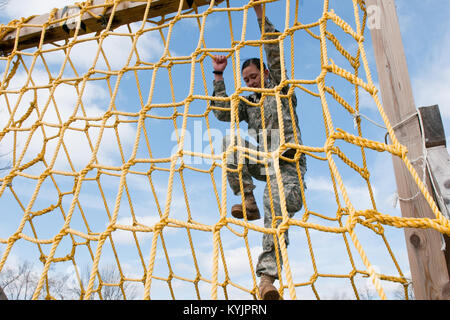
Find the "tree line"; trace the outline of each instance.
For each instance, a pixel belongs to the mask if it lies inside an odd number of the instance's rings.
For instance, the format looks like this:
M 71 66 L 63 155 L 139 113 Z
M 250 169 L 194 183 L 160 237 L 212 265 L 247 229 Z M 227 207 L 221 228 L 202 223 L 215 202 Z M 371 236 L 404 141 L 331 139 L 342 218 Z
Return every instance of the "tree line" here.
M 40 276 L 39 272 L 34 268 L 33 264 L 27 261 L 23 261 L 18 265 L 13 267 L 9 266 L 5 267 L 0 273 L 0 300 L 31 300 L 38 284 Z M 73 275 L 66 273 L 57 273 L 53 272 L 48 276 L 38 299 L 76 300 L 83 299 L 90 277 L 90 267 L 86 265 L 80 274 L 79 283 L 70 283 L 72 279 Z M 113 265 L 109 265 L 99 269 L 94 288 L 99 288 L 96 294 L 91 295 L 91 299 L 115 300 L 136 299 L 138 290 L 138 284 L 133 282 L 121 282 L 121 275 Z M 99 285 L 98 279 L 100 277 L 103 283 L 118 285 Z

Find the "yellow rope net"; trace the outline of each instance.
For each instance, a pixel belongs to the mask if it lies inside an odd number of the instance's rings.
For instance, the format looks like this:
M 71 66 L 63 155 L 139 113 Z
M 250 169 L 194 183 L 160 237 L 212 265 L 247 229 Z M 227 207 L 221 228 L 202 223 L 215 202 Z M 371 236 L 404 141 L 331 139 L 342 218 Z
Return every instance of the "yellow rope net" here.
M 220 52 L 227 54 L 232 62 L 235 88 L 229 100 L 237 99 L 244 91 L 240 75 L 241 51 L 249 47 L 259 48 L 261 56 L 265 35 L 251 41 L 246 28 L 254 3 L 228 1 L 186 9 L 180 1 L 177 11 L 154 19 L 147 18 L 154 4 L 149 0 L 140 21 L 114 30 L 112 26 L 122 0 L 76 2 L 74 14 L 57 18 L 55 9 L 39 25 L 31 24 L 33 17 L 14 21 L 0 29 L 0 39 L 30 27 L 41 28 L 41 37 L 35 48 L 19 50 L 17 36 L 13 51 L 0 58 L 4 70 L 0 85 L 1 128 L 0 137 L 2 151 L 11 162 L 9 169 L 3 171 L 0 190 L 2 213 L 0 271 L 5 270 L 8 261 L 20 256 L 21 250 L 33 248 L 42 263 L 33 298 L 53 299 L 52 274 L 60 265 L 71 266 L 80 299 L 104 298 L 106 288 L 119 287 L 123 297 L 127 299 L 126 285 L 132 283 L 141 285 L 141 298 L 178 298 L 182 290 L 189 292 L 181 297 L 224 299 L 238 297 L 259 298 L 258 281 L 254 269 L 256 248 L 264 232 L 278 237 L 283 268 L 279 268 L 281 294 L 284 298 L 302 299 L 299 289 L 308 288 L 316 299 L 325 296 L 319 289 L 321 281 L 345 280 L 356 298 L 361 298 L 357 278 L 370 279 L 380 298 L 387 298 L 382 282 L 398 283 L 407 292 L 409 283 L 391 249 L 385 234 L 385 227 L 433 228 L 443 233 L 449 233 L 448 221 L 441 213 L 406 155 L 407 151 L 397 140 L 380 102 L 373 82 L 364 47 L 367 15 L 364 0 L 345 1 L 353 10 L 353 27 L 331 9 L 330 0 L 324 0 L 321 15 L 312 23 L 301 23 L 302 10 L 299 1 L 285 0 L 285 23 L 278 35 L 282 66 L 290 69 L 275 89 L 261 89 L 262 95 L 279 95 L 282 87 L 290 85 L 289 95 L 300 92 L 320 101 L 326 140 L 321 147 L 286 144 L 282 133 L 279 148 L 274 152 L 258 152 L 260 157 L 277 160 L 286 148 L 297 149 L 296 162 L 302 152 L 311 160 L 327 163 L 337 208 L 334 212 L 317 212 L 311 208 L 303 186 L 303 210 L 291 219 L 286 210 L 279 168 L 275 167 L 282 209 L 279 226 L 265 229 L 260 223 L 234 219 L 229 214 L 230 203 L 240 197 L 228 197 L 225 163 L 230 154 L 213 148 L 214 132 L 211 99 L 210 57 Z M 368 149 L 401 157 L 435 214 L 435 219 L 404 218 L 377 212 L 366 159 Z M 363 138 L 360 118 L 353 118 L 360 111 L 360 89 L 369 93 L 375 103 L 391 139 L 391 144 Z M 301 34 L 320 44 L 320 70 L 315 79 L 299 80 L 294 64 L 295 56 L 303 50 L 294 40 Z M 319 235 L 337 235 L 332 241 L 341 243 L 345 250 L 341 261 L 333 261 L 332 270 L 345 262 L 348 267 L 344 273 L 322 271 L 314 240 Z M 362 228 L 381 240 L 394 266 L 395 275 L 380 273 L 370 261 L 357 233 Z M 371 208 L 360 210 L 351 201 L 336 160 L 340 159 L 366 182 Z M 226 17 L 229 26 L 222 26 L 223 37 L 229 27 L 229 46 L 209 47 L 208 28 L 219 15 Z M 349 119 L 356 119 L 357 135 L 334 127 L 330 99 L 338 103 Z M 208 151 L 193 151 L 187 136 L 194 120 L 207 126 L 203 139 L 210 145 Z M 196 43 L 184 43 L 193 50 L 187 55 L 178 54 L 172 43 L 185 40 L 173 31 L 177 28 L 197 28 Z M 78 21 L 66 40 L 44 44 L 43 39 L 52 32 L 50 26 L 66 24 L 69 20 Z M 352 86 L 355 99 L 353 106 L 325 80 L 333 74 Z M 104 20 L 105 28 L 95 33 L 80 36 L 82 18 L 87 15 Z M 119 275 L 114 282 L 103 278 L 101 270 L 103 261 L 113 264 Z M 329 31 L 331 27 L 352 38 L 355 55 Z M 291 261 L 301 250 L 309 267 L 306 276 Z M 327 54 L 332 48 L 348 61 L 350 70 L 336 64 Z M 360 160 L 352 160 L 338 144 L 349 144 L 359 148 Z M 283 239 L 286 230 L 303 234 L 302 244 L 293 236 L 288 250 Z M 171 131 L 175 134 L 172 153 L 160 146 L 167 142 Z M 129 48 L 120 66 L 115 61 L 120 55 L 118 48 Z M 236 268 L 245 270 L 245 282 L 232 275 Z M 232 242 L 243 243 L 239 252 L 227 249 Z M 85 282 L 80 271 L 89 262 L 88 278 Z M 265 13 L 277 1 L 263 1 Z M 187 159 L 201 159 L 206 166 L 189 163 Z M 229 127 L 239 135 L 239 126 L 232 122 Z M 89 44 L 92 51 L 75 50 Z M 237 146 L 251 157 L 253 151 Z M 119 240 L 128 236 L 128 246 Z M 115 42 L 116 48 L 107 44 L 112 38 Z M 366 80 L 360 77 L 361 69 L 365 72 Z M 133 82 L 133 89 L 126 85 Z

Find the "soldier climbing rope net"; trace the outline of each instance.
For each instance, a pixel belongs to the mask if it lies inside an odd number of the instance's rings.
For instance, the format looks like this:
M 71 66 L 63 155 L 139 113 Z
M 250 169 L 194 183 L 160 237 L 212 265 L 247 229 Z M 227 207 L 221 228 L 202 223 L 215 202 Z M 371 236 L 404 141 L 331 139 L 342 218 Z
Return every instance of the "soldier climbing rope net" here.
M 356 298 L 362 298 L 358 280 L 369 279 L 380 298 L 387 298 L 385 283 L 400 284 L 406 293 L 409 283 L 388 242 L 386 228 L 433 228 L 443 233 L 450 233 L 448 221 L 441 213 L 408 158 L 406 148 L 399 143 L 384 112 L 373 81 L 364 45 L 368 11 L 363 0 L 339 0 L 338 6 L 346 6 L 351 22 L 346 22 L 332 6 L 335 1 L 324 0 L 313 22 L 301 22 L 318 3 L 301 5 L 298 0 L 263 1 L 265 14 L 281 9 L 284 21 L 272 43 L 279 43 L 282 69 L 288 69 L 276 88 L 260 89 L 262 96 L 281 96 L 283 87 L 290 85 L 289 96 L 295 91 L 299 99 L 300 126 L 304 134 L 302 115 L 319 110 L 313 126 L 323 134 L 322 143 L 315 146 L 304 137 L 302 145 L 285 141 L 281 130 L 279 147 L 269 152 L 251 150 L 238 144 L 222 153 L 217 137 L 225 131 L 240 137 L 244 130 L 238 123 L 219 124 L 213 115 L 209 60 L 216 53 L 226 54 L 231 62 L 228 90 L 233 92 L 222 100 L 232 102 L 230 110 L 236 118 L 238 97 L 250 89 L 242 85 L 240 65 L 247 50 L 256 49 L 262 58 L 267 35 L 254 32 L 247 21 L 254 3 L 243 1 L 165 1 L 176 8 L 173 12 L 162 11 L 161 1 L 91 0 L 51 12 L 37 23 L 36 16 L 12 21 L 0 28 L 3 55 L 0 60 L 3 73 L 0 85 L 0 145 L 4 159 L 11 163 L 2 171 L 0 194 L 2 225 L 0 229 L 0 273 L 13 261 L 27 258 L 36 260 L 38 276 L 33 298 L 54 298 L 52 280 L 57 271 L 64 270 L 74 276 L 67 284 L 77 288 L 78 299 L 102 298 L 106 288 L 118 287 L 127 299 L 127 284 L 140 285 L 140 298 L 259 298 L 255 266 L 262 234 L 272 234 L 280 248 L 278 255 L 281 297 L 293 299 L 303 298 L 306 289 L 318 299 L 329 293 L 319 291 L 326 281 L 344 281 Z M 287 213 L 279 167 L 274 168 L 280 195 L 281 213 L 271 228 L 262 227 L 261 221 L 236 220 L 229 214 L 230 204 L 236 201 L 227 185 L 226 161 L 238 150 L 267 166 L 270 160 L 277 160 L 288 147 L 296 150 L 294 164 L 303 153 L 311 162 L 324 163 L 329 176 L 327 184 L 334 197 L 335 209 L 321 211 L 307 196 L 312 194 L 302 186 L 303 210 L 292 217 Z M 372 151 L 389 154 L 402 159 L 435 214 L 435 219 L 404 218 L 377 211 L 366 155 L 373 155 Z M 390 136 L 391 144 L 363 137 L 360 113 L 362 91 L 369 94 Z M 370 261 L 372 246 L 362 245 L 363 232 L 381 241 L 394 271 L 390 275 Z M 361 208 L 345 184 L 343 174 L 354 173 L 365 183 L 369 208 Z M 297 56 L 305 57 L 308 49 L 316 55 L 315 77 L 302 79 Z M 122 11 L 144 4 L 136 20 L 119 27 Z M 20 34 L 38 29 L 39 35 L 35 46 L 21 47 Z M 104 265 L 112 265 L 120 276 L 114 281 L 104 279 L 101 270 Z M 340 122 L 335 120 L 337 111 L 352 124 L 348 130 L 334 127 Z M 338 244 L 342 246 L 344 253 L 321 265 Z M 103 27 L 90 33 L 89 17 Z M 58 27 L 66 33 L 65 39 L 52 39 Z M 288 229 L 291 237 L 289 251 L 283 239 Z M 307 37 L 317 48 L 316 52 L 304 42 Z M 308 174 L 312 180 L 320 174 L 310 169 Z M 85 265 L 89 271 L 85 281 L 81 270 Z M 338 82 L 347 84 L 346 90 L 339 87 Z M 348 103 L 349 91 L 354 101 Z M 348 39 L 339 41 L 337 34 Z

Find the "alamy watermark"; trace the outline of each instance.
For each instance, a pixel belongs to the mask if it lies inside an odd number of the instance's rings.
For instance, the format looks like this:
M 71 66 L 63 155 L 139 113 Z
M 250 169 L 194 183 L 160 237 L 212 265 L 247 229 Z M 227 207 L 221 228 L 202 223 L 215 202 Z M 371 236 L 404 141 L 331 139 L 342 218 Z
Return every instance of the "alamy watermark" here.
M 370 30 L 374 30 L 374 29 L 378 30 L 381 29 L 381 12 L 382 12 L 380 7 L 376 5 L 371 5 L 367 7 L 367 25 Z
M 228 151 L 227 162 L 230 165 L 236 165 L 240 163 L 251 164 L 261 164 L 263 170 L 265 170 L 263 160 L 267 163 L 269 170 L 272 170 L 272 159 L 266 156 L 268 152 L 272 152 L 279 148 L 280 144 L 280 129 L 263 129 L 259 130 L 249 129 L 248 130 L 242 129 L 234 132 L 230 129 L 226 129 L 225 132 L 215 128 L 210 128 L 206 130 L 203 126 L 202 121 L 198 120 L 193 122 L 193 126 L 189 129 L 175 131 L 171 133 L 170 140 L 177 143 L 172 147 L 171 156 L 178 154 L 182 151 L 184 164 L 193 165 L 212 164 L 214 160 L 212 155 L 218 155 Z M 233 150 L 228 149 L 231 147 L 241 147 L 246 149 Z M 183 145 L 180 139 L 183 132 Z

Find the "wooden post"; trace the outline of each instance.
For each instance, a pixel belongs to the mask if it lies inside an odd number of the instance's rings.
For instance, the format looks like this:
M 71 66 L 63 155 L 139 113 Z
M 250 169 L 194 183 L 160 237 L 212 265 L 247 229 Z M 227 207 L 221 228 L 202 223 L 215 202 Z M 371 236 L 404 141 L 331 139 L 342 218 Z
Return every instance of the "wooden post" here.
M 420 107 L 419 110 L 422 120 L 427 153 L 427 161 L 430 172 L 435 194 L 436 201 L 442 213 L 448 217 L 450 216 L 450 157 L 446 145 L 446 139 L 438 105 L 429 107 Z
M 0 287 L 0 300 L 8 300 L 8 299 L 1 286 Z
M 370 28 L 384 109 L 392 125 L 395 129 L 395 134 L 400 143 L 408 147 L 408 158 L 412 161 L 417 159 L 413 164 L 420 176 L 423 171 L 423 143 L 419 121 L 412 91 L 394 0 L 366 0 L 366 6 L 369 12 L 375 12 L 374 18 L 378 20 Z M 434 229 L 423 229 L 405 228 L 405 234 L 414 292 L 416 299 L 425 300 L 450 299 L 449 273 L 445 253 L 442 249 L 442 235 Z M 419 190 L 415 182 L 401 159 L 393 156 L 393 163 L 400 202 L 402 216 L 418 218 L 436 218 L 422 194 L 416 196 Z M 430 187 L 431 181 L 427 179 L 426 184 Z
M 423 125 L 423 134 L 425 139 L 427 154 L 427 162 L 430 173 L 430 179 L 433 185 L 434 197 L 442 213 L 449 218 L 450 216 L 450 158 L 449 153 L 446 147 L 446 141 L 444 129 L 438 105 L 427 107 L 420 107 L 419 110 Z M 446 247 L 445 254 L 447 266 L 450 266 L 450 237 L 446 235 L 443 235 L 443 239 Z M 450 290 L 450 286 L 448 286 L 448 290 Z
M 50 24 L 46 29 L 43 41 L 44 44 L 63 40 L 72 37 L 78 23 L 76 14 L 80 10 L 78 6 L 74 5 L 58 9 L 55 14 L 53 21 L 68 17 L 73 17 L 75 18 L 64 19 L 57 23 Z M 83 14 L 80 18 L 80 27 L 78 31 L 78 35 L 101 31 L 106 27 L 112 12 L 112 6 L 107 7 L 107 11 L 103 14 L 105 8 L 104 4 L 106 0 L 92 0 L 92 10 Z M 111 30 L 122 25 L 143 20 L 144 15 L 147 5 L 147 1 L 130 0 L 122 2 L 116 8 L 111 26 Z M 31 26 L 21 28 L 19 35 L 19 41 L 17 50 L 22 50 L 38 46 L 42 35 L 43 24 L 49 20 L 50 12 L 33 18 L 26 23 Z M 150 6 L 149 12 L 147 17 L 148 19 L 173 13 L 178 10 L 180 1 L 184 1 L 183 6 L 183 10 L 188 9 L 195 5 L 197 7 L 211 4 L 209 0 L 153 0 Z M 9 34 L 5 35 L 0 41 L 0 54 L 8 54 L 14 49 L 15 41 L 17 34 L 16 30 L 12 30 Z M 91 13 L 99 16 L 103 15 L 103 19 L 96 18 Z M 216 0 L 215 4 L 221 3 L 224 0 Z

